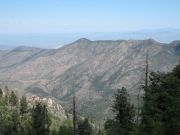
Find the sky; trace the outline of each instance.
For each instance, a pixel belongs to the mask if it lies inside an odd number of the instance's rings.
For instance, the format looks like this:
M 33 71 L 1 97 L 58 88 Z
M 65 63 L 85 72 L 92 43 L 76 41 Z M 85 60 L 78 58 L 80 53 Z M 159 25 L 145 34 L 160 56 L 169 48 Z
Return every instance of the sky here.
M 0 0 L 0 34 L 25 33 L 42 33 L 46 34 L 51 33 L 77 33 L 100 32 L 125 32 L 146 29 L 171 28 L 180 28 L 180 0 Z
M 30 46 L 44 48 L 57 48 L 81 38 L 87 38 L 91 40 L 108 40 L 131 39 L 143 39 L 152 38 L 160 42 L 166 42 L 168 43 L 174 40 L 180 39 L 180 0 L 0 0 L 0 49 L 11 49 L 20 46 Z

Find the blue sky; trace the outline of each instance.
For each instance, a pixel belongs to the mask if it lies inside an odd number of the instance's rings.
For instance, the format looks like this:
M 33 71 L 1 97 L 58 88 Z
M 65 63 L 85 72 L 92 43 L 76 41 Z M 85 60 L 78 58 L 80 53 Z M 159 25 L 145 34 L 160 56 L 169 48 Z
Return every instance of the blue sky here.
M 92 32 L 123 32 L 139 30 L 144 29 L 155 29 L 167 27 L 174 28 L 180 28 L 180 0 L 0 0 L 0 33 L 74 33 L 81 32 L 85 33 Z

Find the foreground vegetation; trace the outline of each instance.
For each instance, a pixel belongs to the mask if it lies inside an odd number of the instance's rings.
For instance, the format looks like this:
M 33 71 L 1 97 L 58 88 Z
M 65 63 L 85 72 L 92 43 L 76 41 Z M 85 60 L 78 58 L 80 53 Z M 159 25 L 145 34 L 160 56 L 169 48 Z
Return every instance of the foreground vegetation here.
M 29 106 L 25 96 L 20 98 L 22 99 L 18 99 L 14 91 L 9 90 L 8 87 L 5 87 L 4 94 L 1 88 L 0 91 L 0 135 L 72 135 L 73 133 L 72 120 L 68 119 L 62 123 L 57 122 L 59 118 L 56 117 L 47 110 L 46 104 L 40 102 L 36 102 L 36 103 L 32 105 L 31 103 Z M 96 134 L 96 131 L 94 129 L 92 123 L 91 125 L 89 121 L 87 118 L 83 119 L 82 118 L 78 120 L 77 125 L 78 130 L 76 132 L 77 134 L 82 135 L 86 134 L 88 135 L 92 134 Z M 59 125 L 59 127 L 56 126 Z
M 180 65 L 177 65 L 172 72 L 166 73 L 159 73 L 152 72 L 149 77 L 149 82 L 147 86 L 142 86 L 145 93 L 143 98 L 143 102 L 142 106 L 138 108 L 141 113 L 135 114 L 135 108 L 130 103 L 129 97 L 127 93 L 125 88 L 118 90 L 114 98 L 114 103 L 112 107 L 112 111 L 116 114 L 115 115 L 114 119 L 107 120 L 105 124 L 105 131 L 106 135 L 180 135 Z M 134 119 L 139 115 L 140 119 Z
M 6 86 L 4 95 L 0 88 L 0 134 L 3 135 L 74 135 L 129 135 L 180 135 L 180 63 L 172 71 L 168 73 L 153 72 L 150 74 L 148 83 L 142 87 L 144 94 L 143 101 L 141 105 L 139 105 L 137 109 L 130 103 L 130 99 L 125 87 L 119 89 L 115 92 L 112 108 L 112 113 L 114 114 L 114 118 L 105 120 L 104 129 L 98 128 L 86 118 L 77 120 L 77 124 L 75 128 L 75 133 L 71 122 L 68 124 L 63 124 L 58 127 L 53 127 L 52 129 L 53 116 L 50 115 L 45 104 L 37 102 L 33 107 L 29 107 L 25 97 L 22 97 L 19 101 L 18 99 L 13 91 L 10 91 Z

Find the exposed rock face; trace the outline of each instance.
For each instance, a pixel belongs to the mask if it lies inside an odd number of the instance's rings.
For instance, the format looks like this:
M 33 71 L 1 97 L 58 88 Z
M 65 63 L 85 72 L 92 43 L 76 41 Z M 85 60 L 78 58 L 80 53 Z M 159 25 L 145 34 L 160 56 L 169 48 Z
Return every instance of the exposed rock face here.
M 59 117 L 63 120 L 67 119 L 67 116 L 65 111 L 61 105 L 62 104 L 57 103 L 56 101 L 49 97 L 40 97 L 35 95 L 31 95 L 27 97 L 27 100 L 30 105 L 35 104 L 35 102 L 41 102 L 47 105 L 48 110 L 58 117 Z
M 144 77 L 144 72 L 146 53 L 148 49 L 149 55 L 150 70 L 161 71 L 166 72 L 172 69 L 178 62 L 180 54 L 180 41 L 175 41 L 169 44 L 165 44 L 157 42 L 151 39 L 145 40 L 128 40 L 106 41 L 91 41 L 87 39 L 81 39 L 59 49 L 49 50 L 40 49 L 36 48 L 20 47 L 8 52 L 0 51 L 0 86 L 7 85 L 20 93 L 29 93 L 41 96 L 51 96 L 68 103 L 72 98 L 75 92 L 79 102 L 80 111 L 91 116 L 93 114 L 99 117 L 108 112 L 107 107 L 115 90 L 123 86 L 127 87 L 134 102 L 137 92 L 137 90 Z M 51 100 L 47 102 L 51 104 Z

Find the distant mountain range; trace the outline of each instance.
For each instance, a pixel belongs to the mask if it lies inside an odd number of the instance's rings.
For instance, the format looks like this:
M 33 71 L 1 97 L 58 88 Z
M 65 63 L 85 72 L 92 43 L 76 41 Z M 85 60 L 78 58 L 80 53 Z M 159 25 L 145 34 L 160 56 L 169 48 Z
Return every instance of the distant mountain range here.
M 9 50 L 21 45 L 22 46 L 30 46 L 42 48 L 51 49 L 62 47 L 64 45 L 72 42 L 82 37 L 87 38 L 91 40 L 119 40 L 124 39 L 122 40 L 136 39 L 140 40 L 147 39 L 149 38 L 154 39 L 159 42 L 168 43 L 173 42 L 171 41 L 180 39 L 180 29 L 170 28 L 161 28 L 163 29 L 149 30 L 144 30 L 129 32 L 106 32 L 86 33 L 72 33 L 42 34 L 33 33 L 31 34 L 0 34 L 0 50 Z
M 91 117 L 97 117 L 102 120 L 108 113 L 108 106 L 110 106 L 111 97 L 116 89 L 126 86 L 131 96 L 131 99 L 135 104 L 139 86 L 143 83 L 145 66 L 145 62 L 147 50 L 149 51 L 149 63 L 150 71 L 161 71 L 166 72 L 170 70 L 178 63 L 180 56 L 180 41 L 174 41 L 168 44 L 166 43 L 160 43 L 152 39 L 142 40 L 101 40 L 93 41 L 83 38 L 57 49 L 42 49 L 38 48 L 21 46 L 9 51 L 0 51 L 0 86 L 3 87 L 7 85 L 12 89 L 17 91 L 20 94 L 29 94 L 47 97 L 52 97 L 57 99 L 67 107 L 69 103 L 71 103 L 73 95 L 76 94 L 78 101 L 79 111 L 84 115 Z

